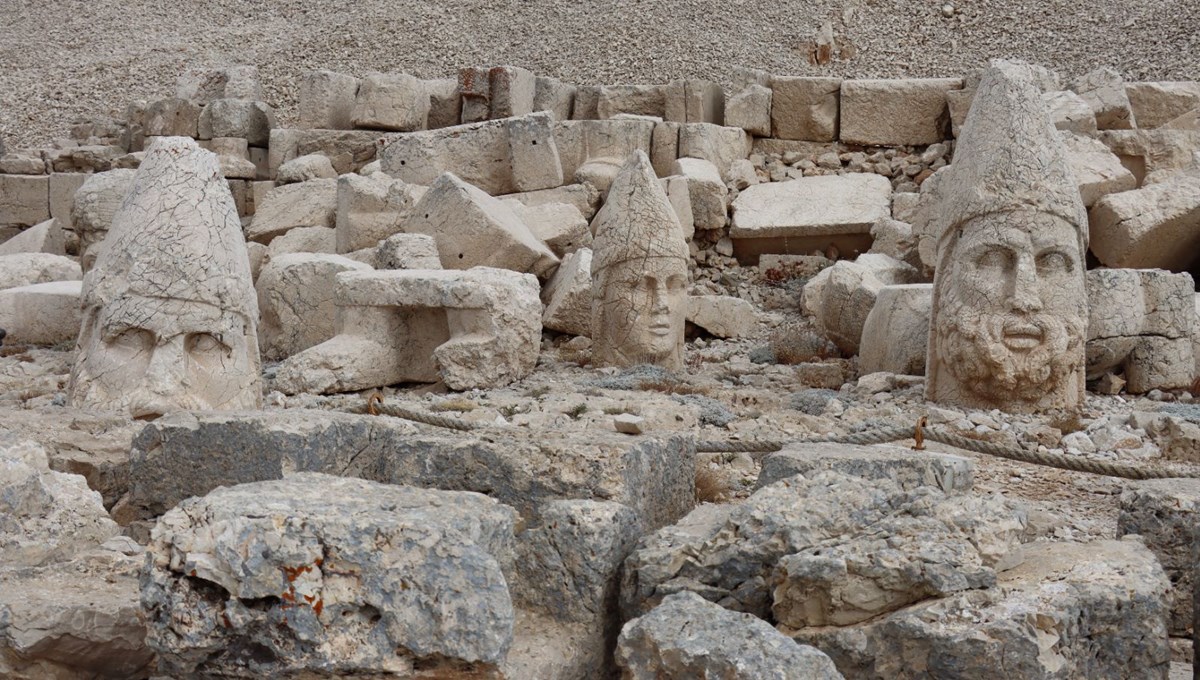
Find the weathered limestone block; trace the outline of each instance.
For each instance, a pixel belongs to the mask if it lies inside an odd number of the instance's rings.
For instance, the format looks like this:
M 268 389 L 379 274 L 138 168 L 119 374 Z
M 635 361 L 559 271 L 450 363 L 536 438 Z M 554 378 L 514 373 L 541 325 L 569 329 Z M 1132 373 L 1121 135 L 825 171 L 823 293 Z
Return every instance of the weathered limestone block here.
M 563 185 L 563 173 L 554 137 L 551 117 L 544 113 L 537 113 L 506 121 L 505 126 L 508 135 L 509 151 L 513 188 L 519 192 L 554 188 Z
M 78 263 L 68 257 L 43 253 L 19 253 L 0 256 L 0 290 L 56 281 L 76 281 L 82 279 L 82 274 Z
M 429 235 L 399 233 L 388 237 L 379 242 L 375 255 L 376 269 L 442 269 L 435 239 Z
M 693 213 L 688 179 L 680 175 L 662 177 L 660 183 L 679 221 L 685 240 L 690 242 L 694 236 L 696 227 Z
M 805 254 L 834 245 L 842 252 L 865 251 L 870 241 L 870 229 L 879 219 L 890 216 L 891 182 L 877 174 L 854 173 L 843 176 L 821 176 L 755 185 L 740 192 L 732 204 L 730 236 L 734 243 L 734 253 L 742 262 L 754 262 L 762 253 Z
M 530 207 L 518 201 L 505 200 L 513 211 L 526 225 L 535 238 L 544 243 L 557 257 L 562 257 L 583 247 L 591 247 L 592 237 L 588 222 L 574 205 L 562 203 L 547 203 Z
M 1052 678 L 1167 678 L 1170 656 L 1167 635 L 1165 597 L 1169 584 L 1151 552 L 1134 540 L 1083 543 L 1035 543 L 1024 546 L 1025 563 L 998 576 L 998 588 L 976 590 L 918 605 L 859 626 L 783 630 L 799 641 L 823 649 L 847 677 L 884 680 L 938 677 L 987 677 L 1002 667 L 1014 677 L 1048 680 Z
M 752 84 L 733 96 L 726 102 L 725 113 L 725 124 L 732 127 L 739 127 L 756 136 L 765 137 L 771 136 L 772 128 L 772 111 L 773 91 L 768 87 L 757 84 Z
M 1135 82 L 1125 83 L 1125 91 L 1138 128 L 1149 129 L 1160 127 L 1181 116 L 1200 107 L 1200 84 L 1191 80 L 1181 82 Z
M 338 255 L 301 253 L 292 253 L 272 257 L 257 279 L 256 287 L 261 319 L 258 330 L 260 350 L 265 361 L 278 361 L 332 338 L 336 334 L 335 322 L 336 308 L 333 301 L 337 274 L 348 271 L 369 271 L 371 267 Z
M 667 102 L 667 87 L 663 85 L 608 85 L 600 87 L 597 108 L 599 118 L 608 119 L 625 114 L 666 118 Z
M 936 268 L 928 348 L 926 398 L 931 401 L 970 408 L 1028 412 L 1077 407 L 1083 400 L 1087 307 L 1085 280 L 1087 241 L 1087 215 L 1059 133 L 1047 117 L 1036 75 L 1022 62 L 993 61 L 985 71 L 956 147 L 954 162 L 925 182 L 935 182 L 925 230 L 936 240 Z
M 1085 135 L 1094 135 L 1097 131 L 1095 115 L 1087 102 L 1078 95 L 1070 91 L 1056 91 L 1043 93 L 1042 98 L 1050 115 L 1052 122 L 1057 129 Z
M 452 669 L 487 677 L 502 662 L 512 641 L 514 613 L 502 566 L 510 563 L 516 512 L 479 494 L 399 487 L 312 473 L 300 473 L 285 479 L 219 489 L 202 498 L 193 498 L 163 516 L 153 531 L 141 600 L 147 617 L 147 641 L 159 654 L 160 670 L 184 676 L 214 674 L 236 677 L 291 677 L 317 671 L 336 674 L 411 674 L 418 666 L 427 673 L 450 673 Z
M 859 353 L 863 332 L 868 316 L 876 304 L 879 293 L 885 286 L 910 283 L 917 275 L 910 266 L 883 255 L 862 255 L 855 261 L 840 261 L 820 272 L 805 285 L 801 297 L 801 308 L 823 328 L 831 341 L 847 356 Z
M 430 186 L 442 175 L 448 172 L 492 195 L 511 193 L 519 190 L 514 186 L 511 150 L 509 140 L 509 121 L 490 121 L 402 135 L 390 140 L 379 152 L 381 170 L 390 176 L 411 184 Z
M 812 647 L 794 642 L 757 617 L 728 610 L 687 591 L 668 596 L 655 610 L 626 624 L 621 633 L 616 652 L 617 665 L 624 671 L 622 677 L 632 680 L 683 680 L 693 678 L 802 678 L 816 680 L 839 680 L 843 677 L 828 656 Z
M 682 350 L 687 309 L 686 294 L 689 255 L 680 224 L 645 154 L 636 150 L 626 161 L 614 182 L 607 201 L 594 218 L 592 228 L 595 235 L 592 266 L 593 294 L 591 329 L 594 342 L 592 360 L 594 365 L 629 366 L 646 363 L 677 369 L 682 368 Z
M 840 141 L 851 144 L 876 145 L 925 145 L 944 141 L 949 134 L 949 117 L 945 92 L 962 88 L 962 80 L 955 78 L 935 78 L 931 79 L 866 80 L 846 80 L 841 85 L 840 116 Z
M 190 69 L 178 77 L 176 83 L 176 97 L 204 105 L 219 99 L 263 100 L 263 95 L 258 68 L 252 65 L 237 65 L 229 67 L 216 68 Z
M 256 205 L 255 215 L 246 231 L 246 239 L 269 245 L 273 239 L 296 227 L 335 227 L 339 179 L 316 179 L 303 182 L 278 186 L 268 192 L 261 203 Z
M 35 441 L 18 439 L 15 435 L 4 433 L 0 435 L 0 487 L 5 490 L 0 496 L 0 568 L 34 567 L 69 559 L 75 554 L 98 545 L 118 534 L 120 529 L 103 508 L 100 494 L 89 489 L 83 476 L 51 471 L 45 449 Z
M 541 76 L 536 76 L 533 111 L 547 111 L 551 113 L 553 120 L 560 121 L 571 119 L 573 104 L 576 90 L 576 86 L 562 82 L 554 78 Z
M 78 337 L 81 325 L 80 305 L 82 282 L 78 280 L 70 280 L 36 284 L 0 290 L 0 327 L 6 331 L 5 341 L 12 344 L 57 345 L 71 342 Z
M 117 537 L 105 543 L 104 547 L 83 552 L 69 561 L 22 569 L 0 569 L 0 676 L 14 680 L 90 677 L 121 678 L 144 678 L 152 675 L 154 655 L 145 645 L 145 626 L 140 619 L 138 578 L 144 559 L 141 548 L 128 538 Z
M 132 187 L 136 170 L 120 169 L 91 175 L 75 194 L 70 221 L 71 229 L 78 239 L 81 265 L 84 273 L 91 269 L 100 251 L 96 246 L 106 238 L 115 214 Z
M 555 123 L 554 130 L 556 143 L 565 178 L 574 178 L 577 182 L 582 180 L 578 172 L 580 168 L 590 162 L 603 161 L 615 166 L 613 174 L 632 152 L 641 151 L 649 155 L 652 150 L 656 122 L 651 119 L 631 117 L 625 117 L 608 120 L 575 120 Z M 609 187 L 605 186 L 596 186 L 604 195 Z
M 198 125 L 201 112 L 200 107 L 195 103 L 184 99 L 172 98 L 151 102 L 146 108 L 143 118 L 144 136 L 184 136 L 196 138 L 198 131 Z
M 64 227 L 69 225 L 75 194 L 92 175 L 85 173 L 55 172 L 49 176 L 49 201 L 51 218 L 58 222 L 57 230 L 61 232 Z
M 1095 115 L 1098 129 L 1102 130 L 1138 128 L 1137 122 L 1128 97 L 1125 84 L 1119 73 L 1109 67 L 1101 67 L 1077 79 L 1071 84 L 1071 88 L 1091 107 Z
M 461 121 L 462 103 L 462 97 L 458 89 L 458 82 L 456 78 L 424 80 L 423 85 L 429 96 L 430 105 L 427 123 L 428 129 L 436 129 L 458 125 Z
M 421 194 L 419 188 L 399 180 L 390 180 L 383 174 L 368 176 L 347 173 L 337 178 L 335 220 L 337 251 L 342 254 L 377 246 L 379 242 L 401 231 L 405 222 Z
M 657 176 L 664 177 L 671 174 L 674 165 L 679 156 L 679 135 L 682 124 L 676 122 L 662 121 L 655 121 L 651 139 L 651 147 L 648 153 Z
M 815 444 L 793 443 L 778 452 L 767 455 L 763 460 L 757 483 L 758 489 L 770 485 L 780 480 L 799 475 L 810 477 L 826 470 L 870 480 L 881 479 L 890 481 L 905 491 L 911 491 L 923 486 L 934 487 L 949 495 L 968 492 L 973 488 L 974 463 L 972 459 L 949 454 L 914 451 L 893 446 L 869 446 L 838 444 Z
M 533 108 L 536 89 L 536 77 L 532 72 L 520 67 L 504 65 L 491 68 L 488 72 L 488 78 L 490 90 L 489 111 L 489 119 L 499 119 L 525 115 L 533 112 Z
M 598 107 L 601 86 L 592 85 L 590 86 L 578 86 L 576 90 L 575 101 L 573 102 L 571 120 L 595 120 L 599 118 Z
M 362 79 L 358 88 L 351 118 L 355 128 L 386 130 L 407 132 L 426 129 L 429 115 L 430 101 L 428 93 L 420 80 L 410 75 L 401 73 L 370 73 Z
M 757 325 L 757 317 L 752 304 L 740 298 L 723 295 L 688 296 L 688 308 L 686 320 L 716 337 L 723 338 L 731 338 L 746 337 L 754 331 Z
M 1145 180 L 1156 175 L 1172 175 L 1173 171 L 1191 168 L 1195 163 L 1195 155 L 1200 149 L 1200 129 L 1176 129 L 1163 127 L 1150 130 L 1106 130 L 1099 133 L 1098 138 L 1108 146 L 1137 177 L 1140 185 L 1146 184 Z
M 1081 197 L 1086 207 L 1091 207 L 1105 195 L 1132 190 L 1137 187 L 1137 181 L 1133 174 L 1121 164 L 1120 159 L 1101 142 L 1090 137 L 1064 132 L 1062 136 L 1067 152 L 1068 161 L 1078 185 Z
M 110 170 L 117 166 L 118 159 L 125 158 L 126 152 L 121 146 L 113 145 L 86 145 L 64 149 L 47 149 L 42 151 L 43 165 L 48 171 L 59 173 L 97 172 Z
M 458 89 L 462 98 L 461 123 L 466 124 L 489 120 L 491 87 L 487 68 L 467 67 L 459 69 L 458 82 Z
M 257 340 L 258 312 L 240 220 L 226 182 L 219 177 L 216 157 L 185 137 L 155 139 L 135 176 L 131 190 L 115 214 L 107 245 L 85 278 L 82 291 L 83 318 L 67 396 L 74 407 L 129 413 L 134 418 L 159 416 L 171 410 L 255 408 L 261 403 L 260 361 Z
M 289 230 L 286 234 L 272 240 L 266 251 L 266 257 L 267 261 L 286 254 L 295 253 L 322 253 L 333 254 L 336 250 L 336 235 L 335 230 L 327 227 L 300 227 Z
M 404 382 L 445 382 L 448 387 L 459 390 L 503 385 L 527 376 L 536 364 L 541 332 L 541 309 L 535 277 L 487 267 L 477 267 L 466 271 L 444 270 L 394 270 L 338 274 L 334 303 L 340 308 L 337 336 L 287 359 L 279 368 L 274 387 L 288 393 L 310 392 L 327 393 L 358 390 Z
M 447 172 L 435 181 L 428 192 L 417 202 L 403 226 L 405 232 L 431 235 L 436 239 L 443 268 L 452 269 L 467 269 L 478 266 L 497 267 L 520 272 L 531 272 L 540 277 L 547 277 L 558 264 L 558 259 L 550 249 L 533 235 L 527 226 L 507 204 Z
M 314 70 L 304 74 L 301 79 L 299 93 L 299 127 L 309 129 L 347 130 L 352 128 L 353 110 L 360 83 L 358 78 L 325 70 Z
M 0 244 L 0 256 L 28 253 L 43 253 L 61 256 L 65 255 L 65 237 L 58 220 L 52 218 L 27 229 Z
M 1193 625 L 1193 594 L 1196 559 L 1197 529 L 1200 510 L 1200 481 L 1188 479 L 1164 479 L 1134 482 L 1121 493 L 1117 529 L 1117 537 L 1136 533 L 1158 559 L 1171 583 L 1169 631 L 1172 636 L 1186 636 Z
M 1178 271 L 1188 269 L 1195 260 L 1196 248 L 1200 248 L 1200 173 L 1178 173 L 1162 181 L 1139 189 L 1106 195 L 1096 203 L 1089 214 L 1091 250 L 1102 263 L 1109 267 L 1130 268 L 1160 268 Z
M 43 175 L 47 173 L 46 160 L 40 156 L 17 154 L 0 156 L 0 174 L 31 175 Z
M 770 87 L 772 92 L 771 107 L 771 138 L 813 141 L 835 141 L 838 137 L 839 107 L 842 79 L 821 77 L 770 76 Z
M 581 248 L 572 253 L 565 255 L 559 267 L 543 288 L 541 298 L 545 307 L 542 317 L 543 328 L 573 335 L 591 337 L 592 280 L 591 276 L 592 252 L 591 248 Z
M 308 154 L 288 161 L 280 166 L 277 173 L 277 181 L 281 183 L 288 183 L 301 182 L 316 179 L 323 179 L 338 178 L 337 174 L 328 158 L 322 154 Z
M 268 147 L 271 131 L 275 126 L 274 110 L 266 102 L 237 99 L 217 99 L 205 106 L 198 120 L 198 139 L 210 139 L 224 137 L 238 137 L 246 139 L 249 146 Z
M 925 375 L 926 360 L 933 291 L 932 284 L 883 285 L 876 293 L 876 300 L 864 322 L 859 345 L 859 362 L 861 373 L 866 374 L 883 371 L 903 375 Z
M 16 226 L 21 227 L 32 226 L 50 218 L 49 186 L 50 181 L 48 176 L 0 174 L 0 226 Z
M 919 255 L 916 248 L 917 240 L 913 233 L 912 224 L 885 217 L 876 222 L 871 228 L 872 243 L 869 254 L 883 254 L 898 260 L 907 262 L 915 267 L 921 266 Z M 893 214 L 895 211 L 895 203 L 893 199 Z
M 547 204 L 562 203 L 573 206 L 583 215 L 584 219 L 590 221 L 600 207 L 601 199 L 600 193 L 593 186 L 584 184 L 572 184 L 554 188 L 528 192 L 517 193 L 500 196 L 503 200 L 516 200 L 527 206 L 534 207 Z
M 674 164 L 671 174 L 685 177 L 688 184 L 691 211 L 694 228 L 698 230 L 712 230 L 724 228 L 727 222 L 726 201 L 728 190 L 722 178 L 720 170 L 711 162 L 697 158 L 679 158 Z
M 687 123 L 680 127 L 678 152 L 681 159 L 686 157 L 704 159 L 714 164 L 724 177 L 733 163 L 748 157 L 752 147 L 752 137 L 740 128 L 722 126 L 709 123 Z
M 358 171 L 376 159 L 377 147 L 404 135 L 400 133 L 383 133 L 365 130 L 287 129 L 277 128 L 271 131 L 271 139 L 265 174 L 260 174 L 259 179 L 267 179 L 275 176 L 282 164 L 294 158 L 314 153 L 319 153 L 329 158 L 338 175 Z M 255 150 L 251 148 L 252 160 Z

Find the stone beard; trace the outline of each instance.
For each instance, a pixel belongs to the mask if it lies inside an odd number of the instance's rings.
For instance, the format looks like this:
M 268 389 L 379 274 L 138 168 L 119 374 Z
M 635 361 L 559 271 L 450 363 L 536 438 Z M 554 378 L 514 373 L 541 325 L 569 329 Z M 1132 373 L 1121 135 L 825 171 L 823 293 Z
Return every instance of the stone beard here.
M 982 215 L 960 225 L 936 273 L 929 399 L 974 408 L 999 408 L 1028 412 L 1054 407 L 1075 407 L 1081 402 L 1088 310 L 1080 238 L 1075 228 L 1062 218 L 1046 213 L 1023 210 Z
M 686 312 L 686 290 L 688 269 L 686 261 L 673 257 L 650 257 L 614 263 L 599 273 L 594 287 L 600 297 L 594 305 L 593 332 L 597 365 L 630 366 L 640 364 L 654 364 L 677 370 L 682 368 L 682 350 Z

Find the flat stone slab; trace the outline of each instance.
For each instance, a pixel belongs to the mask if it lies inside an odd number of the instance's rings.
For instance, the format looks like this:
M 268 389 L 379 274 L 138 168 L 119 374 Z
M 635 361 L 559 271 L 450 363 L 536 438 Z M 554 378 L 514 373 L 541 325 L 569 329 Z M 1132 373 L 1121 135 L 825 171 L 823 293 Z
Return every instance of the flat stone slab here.
M 970 459 L 955 455 L 913 450 L 894 446 L 872 446 L 826 443 L 796 443 L 764 458 L 756 487 L 760 488 L 795 475 L 811 475 L 821 471 L 829 470 L 866 479 L 884 479 L 894 481 L 901 489 L 910 490 L 922 486 L 936 487 L 946 493 L 965 492 L 973 488 L 974 462 Z
M 814 176 L 783 182 L 759 184 L 742 191 L 734 201 L 730 238 L 735 239 L 853 234 L 869 234 L 872 225 L 881 218 L 890 216 L 891 185 L 888 179 L 879 175 L 858 173 L 841 176 Z

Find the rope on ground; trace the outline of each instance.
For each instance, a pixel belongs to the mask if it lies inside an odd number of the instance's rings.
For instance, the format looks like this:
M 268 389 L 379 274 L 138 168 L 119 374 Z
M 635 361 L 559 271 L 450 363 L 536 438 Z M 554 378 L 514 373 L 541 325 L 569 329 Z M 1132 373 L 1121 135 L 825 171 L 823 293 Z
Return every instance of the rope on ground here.
M 443 428 L 461 431 L 470 431 L 480 429 L 482 425 L 456 418 L 448 417 L 393 404 L 384 403 L 382 396 L 377 393 L 373 393 L 364 405 L 350 409 L 351 412 L 373 415 L 384 415 Z

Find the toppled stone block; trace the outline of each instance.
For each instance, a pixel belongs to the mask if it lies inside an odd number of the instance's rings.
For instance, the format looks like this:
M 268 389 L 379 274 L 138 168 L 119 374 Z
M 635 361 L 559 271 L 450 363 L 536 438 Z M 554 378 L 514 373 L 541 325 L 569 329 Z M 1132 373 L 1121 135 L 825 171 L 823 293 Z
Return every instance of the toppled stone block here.
M 336 233 L 333 228 L 319 227 L 300 227 L 292 229 L 277 238 L 273 239 L 267 249 L 267 260 L 287 254 L 296 253 L 320 253 L 333 254 L 336 249 Z
M 429 190 L 414 207 L 404 226 L 405 232 L 432 235 L 437 242 L 442 266 L 448 269 L 467 269 L 478 266 L 498 267 L 520 272 L 531 272 L 540 277 L 548 276 L 559 260 L 530 230 L 508 205 L 448 172 L 437 179 Z
M 1117 522 L 1117 537 L 1136 533 L 1157 558 L 1172 585 L 1169 597 L 1170 620 L 1169 631 L 1172 636 L 1186 636 L 1193 626 L 1193 596 L 1197 529 L 1200 510 L 1200 481 L 1189 479 L 1163 479 L 1136 482 L 1127 487 L 1120 496 L 1120 510 Z
M 352 126 L 354 106 L 360 83 L 358 78 L 325 70 L 314 70 L 304 74 L 301 79 L 299 91 L 299 127 L 311 129 L 349 130 Z
M 579 168 L 594 162 L 603 162 L 615 166 L 609 178 L 614 176 L 621 163 L 632 153 L 639 150 L 649 155 L 652 150 L 656 122 L 651 119 L 630 117 L 606 120 L 577 120 L 554 123 L 554 133 L 564 178 L 574 178 L 578 183 L 588 178 L 586 173 L 580 175 Z M 607 193 L 608 182 L 596 186 L 602 195 Z
M 68 257 L 43 253 L 20 253 L 0 256 L 0 290 L 56 281 L 76 281 L 82 279 L 82 273 L 78 263 Z
M 0 174 L 0 226 L 12 226 L 23 227 L 35 225 L 50 218 L 50 206 L 49 197 L 50 181 L 48 176 L 4 174 Z
M 974 463 L 971 459 L 949 454 L 913 451 L 892 446 L 870 446 L 816 443 L 812 444 L 795 443 L 764 457 L 756 486 L 761 488 L 796 475 L 812 476 L 826 470 L 868 479 L 882 479 L 891 481 L 903 490 L 910 491 L 922 486 L 934 487 L 949 495 L 964 493 L 973 488 Z
M 1109 678 L 1140 677 L 1166 677 L 1170 659 L 1166 622 L 1167 608 L 1164 600 L 1169 584 L 1151 553 L 1135 540 L 1085 543 L 1035 543 L 1024 546 L 1025 563 L 998 575 L 998 587 L 968 592 L 916 605 L 874 621 L 855 626 L 782 630 L 798 641 L 815 646 L 829 654 L 841 672 L 854 678 L 986 677 L 1001 666 L 1015 677 L 1044 679 L 1068 677 Z
M 730 236 L 734 243 L 734 253 L 742 262 L 754 262 L 762 253 L 807 254 L 832 244 L 844 253 L 868 250 L 870 229 L 879 219 L 890 216 L 891 184 L 885 177 L 873 174 L 856 173 L 843 176 L 819 176 L 756 185 L 741 191 L 732 204 Z
M 291 253 L 272 257 L 262 270 L 256 282 L 256 287 L 261 321 L 258 328 L 260 352 L 266 361 L 278 361 L 334 337 L 336 308 L 333 301 L 337 274 L 348 271 L 369 271 L 371 267 L 338 255 L 301 253 Z
M 104 241 L 111 226 L 114 215 L 132 186 L 136 171 L 131 169 L 120 169 L 91 175 L 74 195 L 70 221 L 71 229 L 78 239 L 80 261 L 83 271 L 87 272 L 99 254 L 98 244 Z
M 462 103 L 462 97 L 458 89 L 458 82 L 456 78 L 424 80 L 423 85 L 429 97 L 429 110 L 427 126 L 430 130 L 458 125 L 461 121 Z
M 562 203 L 546 203 L 535 206 L 528 206 L 518 201 L 506 201 L 513 211 L 526 225 L 535 238 L 542 242 L 558 257 L 563 257 L 583 247 L 589 247 L 593 241 L 588 222 L 574 205 Z
M 399 233 L 388 237 L 381 241 L 375 251 L 375 269 L 442 269 L 435 239 L 429 235 Z
M 268 245 L 275 238 L 296 227 L 334 227 L 337 203 L 338 179 L 317 179 L 298 183 L 278 186 L 267 193 L 261 204 L 257 204 L 254 217 L 246 231 L 246 239 Z
M 164 516 L 153 531 L 142 595 L 150 646 L 158 651 L 162 671 L 181 675 L 214 674 L 250 677 L 299 675 L 316 671 L 345 675 L 411 673 L 418 664 L 425 672 L 494 674 L 512 643 L 514 613 L 504 568 L 511 565 L 515 511 L 479 494 L 399 487 L 311 473 L 301 473 L 285 479 L 219 489 L 202 498 L 192 498 Z
M 405 223 L 423 192 L 423 188 L 408 184 L 400 180 L 392 180 L 381 174 L 366 176 L 354 174 L 344 174 L 337 179 L 335 221 L 337 252 L 345 254 L 366 248 L 374 248 L 383 240 L 402 231 Z
M 219 99 L 263 100 L 263 95 L 258 68 L 252 65 L 237 65 L 221 68 L 190 69 L 178 77 L 176 83 L 176 97 L 204 105 Z
M 536 89 L 536 78 L 533 73 L 523 68 L 505 65 L 491 68 L 488 72 L 488 78 L 490 91 L 489 114 L 490 119 L 499 119 L 525 115 L 533 112 L 533 108 Z
M 666 119 L 667 103 L 667 87 L 663 85 L 607 85 L 599 87 L 599 95 L 597 103 L 597 114 L 600 119 L 609 119 L 621 115 L 629 115 L 648 116 Z
M 652 611 L 627 623 L 621 633 L 616 652 L 617 664 L 623 671 L 623 677 L 633 680 L 682 680 L 701 677 L 744 678 L 802 678 L 816 680 L 839 680 L 843 677 L 828 656 L 811 646 L 793 643 L 766 622 L 751 615 L 728 610 L 686 590 L 669 596 Z
M 534 111 L 547 111 L 551 113 L 553 119 L 557 121 L 570 120 L 571 118 L 576 89 L 574 85 L 568 84 L 551 77 L 537 76 L 535 82 Z
M 59 221 L 53 218 L 25 230 L 7 240 L 0 243 L 0 256 L 27 253 L 44 253 L 65 256 L 65 237 Z
M 31 175 L 44 175 L 47 171 L 45 159 L 39 156 L 16 154 L 0 156 L 0 174 Z
M 358 128 L 408 132 L 427 128 L 430 100 L 422 82 L 411 75 L 399 73 L 370 73 L 362 79 L 358 88 L 351 118 L 354 126 Z
M 1070 86 L 1094 111 L 1098 130 L 1121 129 L 1129 129 L 1138 127 L 1126 90 L 1125 84 L 1119 73 L 1109 67 L 1103 67 L 1094 70 L 1074 81 Z
M 400 133 L 383 133 L 365 130 L 283 129 L 277 128 L 271 131 L 271 138 L 265 173 L 260 173 L 259 180 L 274 177 L 285 162 L 298 157 L 314 153 L 319 153 L 329 158 L 338 175 L 358 171 L 376 159 L 377 147 L 404 135 Z M 255 151 L 251 148 L 252 161 Z
M 840 141 L 850 144 L 875 145 L 926 145 L 944 141 L 949 134 L 949 114 L 947 108 L 946 92 L 962 89 L 962 80 L 955 78 L 936 78 L 932 79 L 864 80 L 847 80 L 841 84 Z
M 1181 82 L 1135 82 L 1125 83 L 1125 91 L 1138 128 L 1147 129 L 1158 128 L 1185 114 L 1200 107 L 1200 84 L 1191 80 Z
M 1103 143 L 1090 137 L 1064 132 L 1062 136 L 1067 152 L 1067 158 L 1079 187 L 1081 197 L 1085 206 L 1089 208 L 1105 195 L 1132 190 L 1137 187 L 1137 179 Z
M 714 230 L 724 228 L 727 222 L 726 205 L 728 190 L 716 165 L 706 160 L 695 158 L 680 158 L 675 163 L 671 174 L 685 177 L 688 185 L 690 210 L 695 230 Z
M 561 203 L 573 206 L 583 215 L 584 219 L 590 221 L 600 207 L 601 197 L 599 191 L 593 186 L 585 184 L 573 184 L 550 189 L 510 194 L 499 197 L 505 200 L 516 200 L 527 206 L 534 207 L 548 204 Z
M 338 178 L 337 174 L 328 158 L 321 154 L 308 154 L 288 161 L 280 166 L 277 173 L 277 180 L 281 183 L 290 183 L 301 182 L 316 179 L 323 179 Z
M 178 136 L 197 137 L 201 110 L 196 103 L 183 99 L 171 98 L 152 102 L 147 106 L 143 115 L 143 130 L 145 136 Z
M 1094 135 L 1097 131 L 1095 115 L 1088 103 L 1072 91 L 1055 91 L 1043 93 L 1042 99 L 1056 128 L 1060 130 L 1068 131 L 1084 135 Z
M 863 324 L 859 346 L 859 369 L 865 374 L 883 371 L 903 375 L 924 375 L 932 304 L 932 284 L 883 285 L 877 292 L 875 301 Z
M 771 106 L 771 138 L 813 141 L 835 141 L 838 137 L 839 106 L 842 78 L 779 76 L 772 76 L 769 81 L 772 93 Z
M 478 267 L 465 271 L 443 270 L 397 270 L 339 273 L 334 303 L 340 308 L 337 336 L 289 358 L 279 368 L 274 387 L 288 393 L 310 392 L 327 393 L 358 390 L 404 382 L 445 382 L 448 387 L 459 390 L 503 385 L 527 376 L 536 364 L 541 332 L 541 309 L 535 277 L 487 267 Z
M 519 192 L 553 188 L 563 185 L 563 173 L 553 132 L 551 118 L 545 114 L 533 114 L 506 121 L 513 188 Z
M 1098 139 L 1107 145 L 1137 177 L 1140 187 L 1148 184 L 1147 179 L 1161 175 L 1170 176 L 1174 171 L 1192 168 L 1195 164 L 1195 154 L 1200 151 L 1200 129 L 1175 129 L 1168 126 L 1150 130 L 1106 130 L 1099 133 Z
M 814 276 L 804 287 L 801 297 L 801 309 L 813 318 L 845 355 L 858 354 L 867 318 L 874 307 L 880 292 L 885 286 L 909 283 L 917 276 L 915 270 L 908 265 L 883 255 L 862 255 L 855 261 L 840 261 Z
M 0 327 L 6 331 L 5 342 L 14 343 L 52 346 L 71 342 L 78 337 L 81 324 L 81 281 L 72 280 L 36 284 L 0 290 Z
M 555 273 L 543 288 L 541 298 L 545 307 L 542 317 L 543 328 L 573 335 L 591 337 L 592 280 L 591 275 L 592 252 L 590 248 L 582 248 L 565 256 Z
M 688 123 L 681 126 L 679 134 L 678 153 L 680 158 L 697 158 L 709 161 L 717 167 L 723 177 L 728 173 L 730 167 L 735 161 L 747 158 L 752 148 L 752 139 L 745 130 L 708 123 Z
M 739 298 L 723 295 L 688 296 L 687 321 L 703 329 L 715 337 L 724 338 L 732 338 L 745 337 L 751 334 L 757 326 L 757 319 L 753 305 Z
M 1178 271 L 1188 269 L 1192 264 L 1196 248 L 1200 248 L 1200 173 L 1179 173 L 1158 183 L 1129 191 L 1104 196 L 1093 207 L 1089 214 L 1090 249 L 1104 265 L 1116 268 L 1160 268 Z
M 274 110 L 263 101 L 250 101 L 238 99 L 217 99 L 205 106 L 198 120 L 198 139 L 209 139 L 227 137 L 245 138 L 250 146 L 268 147 L 271 131 L 275 126 Z
M 773 91 L 768 87 L 758 84 L 752 84 L 733 96 L 726 102 L 725 113 L 725 124 L 732 127 L 739 127 L 753 135 L 763 137 L 771 136 L 772 128 L 772 111 Z

